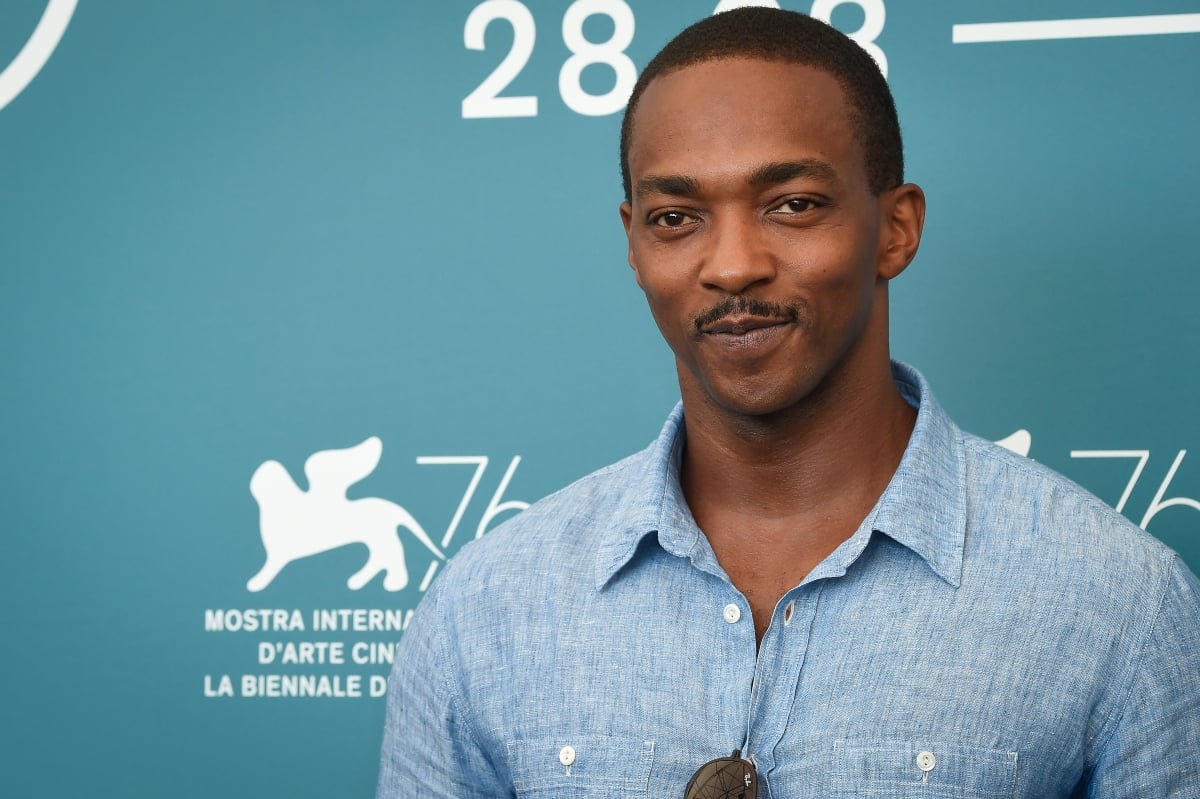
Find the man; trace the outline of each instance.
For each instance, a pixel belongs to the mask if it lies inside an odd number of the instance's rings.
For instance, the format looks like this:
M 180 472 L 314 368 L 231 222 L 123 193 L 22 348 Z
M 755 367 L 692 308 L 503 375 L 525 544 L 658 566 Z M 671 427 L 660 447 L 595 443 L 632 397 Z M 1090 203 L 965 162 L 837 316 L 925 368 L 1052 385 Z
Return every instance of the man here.
M 718 15 L 686 29 L 650 63 L 633 92 L 622 133 L 623 218 L 634 275 L 677 362 L 682 402 L 648 450 L 579 480 L 461 552 L 428 594 L 401 644 L 391 682 L 378 796 L 763 797 L 1200 797 L 1200 585 L 1173 553 L 1064 478 L 954 427 L 915 370 L 888 360 L 888 286 L 917 252 L 925 209 L 922 190 L 904 182 L 899 129 L 887 85 L 864 51 L 826 25 L 796 14 L 752 7 Z

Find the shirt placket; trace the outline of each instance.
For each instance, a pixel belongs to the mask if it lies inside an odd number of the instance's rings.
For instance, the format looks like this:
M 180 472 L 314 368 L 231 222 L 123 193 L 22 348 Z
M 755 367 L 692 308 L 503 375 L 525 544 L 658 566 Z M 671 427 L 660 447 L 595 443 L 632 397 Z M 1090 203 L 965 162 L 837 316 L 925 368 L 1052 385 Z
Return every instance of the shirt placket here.
M 711 610 L 715 624 L 722 628 L 720 637 L 725 641 L 718 652 L 712 653 L 720 659 L 720 680 L 710 694 L 718 703 L 712 718 L 718 719 L 721 729 L 716 731 L 726 751 L 712 756 L 727 756 L 732 749 L 744 747 L 748 718 L 747 714 L 753 687 L 753 668 L 755 645 L 754 624 L 747 600 L 728 580 L 723 580 L 723 590 L 716 595 L 718 601 Z
M 796 695 L 802 670 L 806 662 L 819 600 L 824 581 L 804 585 L 786 594 L 775 608 L 770 625 L 760 645 L 755 665 L 749 713 L 747 748 L 760 773 L 760 796 L 771 797 L 771 773 L 775 766 L 775 751 L 796 715 L 803 715 L 806 709 Z

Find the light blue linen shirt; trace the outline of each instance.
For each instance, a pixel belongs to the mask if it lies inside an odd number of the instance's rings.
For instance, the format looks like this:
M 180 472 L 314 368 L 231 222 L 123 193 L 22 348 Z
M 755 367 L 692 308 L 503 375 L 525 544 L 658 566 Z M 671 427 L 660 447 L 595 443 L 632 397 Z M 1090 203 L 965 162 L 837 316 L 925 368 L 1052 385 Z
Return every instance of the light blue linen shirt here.
M 678 481 L 684 418 L 677 407 L 652 447 L 549 496 L 457 555 L 426 596 L 399 647 L 390 686 L 377 797 L 535 797 L 679 799 L 695 768 L 738 747 L 757 764 L 763 799 L 818 797 L 1200 797 L 1200 585 L 1175 554 L 1080 488 L 1042 466 L 960 431 L 936 404 L 920 374 L 897 363 L 896 382 L 919 416 L 904 458 L 884 494 L 856 532 L 780 600 L 758 650 L 747 601 L 726 576 L 689 511 Z

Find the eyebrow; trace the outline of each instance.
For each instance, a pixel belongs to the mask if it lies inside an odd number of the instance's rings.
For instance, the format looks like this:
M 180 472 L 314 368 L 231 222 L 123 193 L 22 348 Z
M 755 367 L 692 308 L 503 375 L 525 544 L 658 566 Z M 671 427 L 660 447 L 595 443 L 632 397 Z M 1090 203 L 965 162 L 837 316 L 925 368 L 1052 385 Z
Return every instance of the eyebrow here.
M 764 188 L 799 178 L 810 178 L 832 182 L 838 179 L 837 171 L 827 162 L 815 159 L 805 159 L 797 161 L 775 162 L 762 165 L 754 169 L 748 177 L 749 184 L 755 188 Z M 682 175 L 649 175 L 638 180 L 636 184 L 636 195 L 641 196 L 652 194 L 661 194 L 671 196 L 694 196 L 700 194 L 700 184 L 695 178 Z
M 638 180 L 636 186 L 636 194 L 641 197 L 650 194 L 660 194 L 672 196 L 694 196 L 700 193 L 700 186 L 696 179 L 685 176 L 669 176 L 649 175 Z
M 761 188 L 783 183 L 796 178 L 812 178 L 831 182 L 837 180 L 838 176 L 836 170 L 827 162 L 815 159 L 805 159 L 798 161 L 776 162 L 763 165 L 754 170 L 749 176 L 749 183 L 756 188 Z

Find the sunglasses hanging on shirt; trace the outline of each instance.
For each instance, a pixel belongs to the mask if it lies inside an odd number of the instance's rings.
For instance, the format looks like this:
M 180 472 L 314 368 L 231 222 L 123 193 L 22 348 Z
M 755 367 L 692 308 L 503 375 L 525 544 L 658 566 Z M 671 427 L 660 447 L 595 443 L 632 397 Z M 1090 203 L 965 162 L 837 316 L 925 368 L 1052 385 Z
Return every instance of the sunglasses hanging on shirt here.
M 684 799 L 757 799 L 757 773 L 753 764 L 740 756 L 740 750 L 735 749 L 730 757 L 720 758 L 707 762 L 698 769 L 689 782 L 685 790 Z

